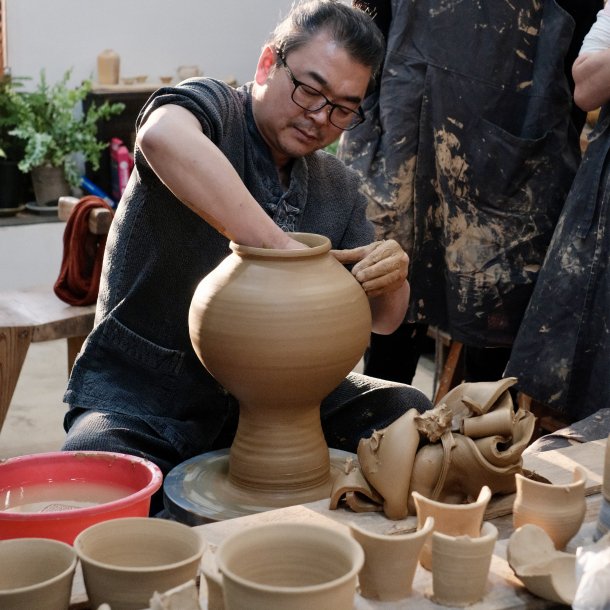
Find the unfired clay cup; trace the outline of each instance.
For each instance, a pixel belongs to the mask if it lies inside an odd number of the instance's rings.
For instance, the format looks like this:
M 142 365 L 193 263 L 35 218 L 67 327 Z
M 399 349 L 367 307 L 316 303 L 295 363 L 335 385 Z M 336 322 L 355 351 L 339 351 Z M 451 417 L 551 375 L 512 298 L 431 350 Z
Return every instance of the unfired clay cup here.
M 56 540 L 37 538 L 18 538 L 0 542 L 0 609 L 5 610 L 67 610 L 70 602 L 72 583 L 77 561 L 76 553 L 70 545 Z
M 155 592 L 164 592 L 196 578 L 204 549 L 205 543 L 196 530 L 177 522 L 154 518 L 134 517 L 109 520 L 93 525 L 80 533 L 75 540 L 74 547 L 81 561 L 86 591 L 92 607 L 96 608 L 105 602 L 114 610 L 140 610 L 149 606 L 149 601 Z
M 497 528 L 489 522 L 484 522 L 480 532 L 480 536 L 473 538 L 467 535 L 452 536 L 433 531 L 432 536 L 432 579 L 433 601 L 442 605 L 460 607 L 468 606 L 481 600 L 485 594 L 489 571 L 498 533 Z
M 384 601 L 393 601 L 410 597 L 412 590 L 412 585 L 422 547 L 431 534 L 434 526 L 434 521 L 433 517 L 428 517 L 421 528 L 413 532 L 405 534 L 382 534 L 365 530 L 354 523 L 350 523 L 351 534 L 363 547 L 365 554 L 365 563 L 359 575 L 360 594 L 364 597 Z
M 285 610 L 352 610 L 354 605 L 357 577 L 364 563 L 364 553 L 362 547 L 347 533 L 333 528 L 311 523 L 282 522 L 266 524 L 245 529 L 230 536 L 220 544 L 215 555 L 221 576 L 226 610 L 267 610 L 274 608 Z
M 432 500 L 415 491 L 411 493 L 416 506 L 418 527 L 422 527 L 428 517 L 434 517 L 434 531 L 453 536 L 466 535 L 474 538 L 479 535 L 487 506 L 491 498 L 491 489 L 483 485 L 475 502 L 460 504 L 454 504 Z M 432 542 L 429 538 L 425 543 L 420 554 L 420 563 L 426 570 L 432 570 Z
M 547 483 L 530 479 L 520 474 L 516 474 L 516 494 L 513 506 L 513 524 L 514 530 L 526 524 L 534 524 L 544 529 L 553 541 L 555 548 L 559 550 L 564 549 L 569 541 L 579 530 L 583 522 L 586 511 L 585 487 L 587 479 L 587 474 L 583 468 L 576 466 L 573 471 L 573 482 L 566 484 L 557 484 Z

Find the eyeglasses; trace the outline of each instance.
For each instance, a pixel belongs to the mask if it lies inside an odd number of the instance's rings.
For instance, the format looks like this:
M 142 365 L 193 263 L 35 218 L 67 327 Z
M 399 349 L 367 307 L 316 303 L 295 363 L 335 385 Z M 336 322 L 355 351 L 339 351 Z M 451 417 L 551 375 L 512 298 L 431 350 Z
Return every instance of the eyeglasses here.
M 287 64 L 284 55 L 278 52 L 282 65 L 288 73 L 294 87 L 291 97 L 292 101 L 300 107 L 309 112 L 316 112 L 328 105 L 331 107 L 328 117 L 329 122 L 334 126 L 342 130 L 349 131 L 364 122 L 365 116 L 361 106 L 356 110 L 331 102 L 325 95 L 316 89 L 296 79 Z

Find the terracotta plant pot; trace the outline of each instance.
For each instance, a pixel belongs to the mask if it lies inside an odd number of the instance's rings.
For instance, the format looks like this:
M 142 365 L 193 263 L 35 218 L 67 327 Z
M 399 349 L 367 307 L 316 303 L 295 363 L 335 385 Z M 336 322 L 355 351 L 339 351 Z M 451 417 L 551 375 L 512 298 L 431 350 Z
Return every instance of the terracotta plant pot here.
M 486 509 L 491 497 L 491 489 L 485 485 L 480 491 L 476 502 L 461 504 L 453 504 L 431 500 L 414 491 L 412 495 L 417 511 L 418 526 L 422 527 L 430 516 L 434 519 L 434 531 L 451 536 L 468 536 L 475 538 L 479 536 Z M 432 545 L 430 540 L 423 546 L 420 556 L 420 563 L 427 570 L 432 570 Z
M 37 204 L 41 206 L 56 206 L 59 197 L 71 194 L 71 189 L 65 178 L 63 168 L 45 165 L 31 169 L 32 183 Z
M 556 549 L 564 549 L 571 538 L 578 532 L 583 521 L 586 510 L 585 487 L 587 476 L 584 470 L 575 466 L 573 482 L 565 485 L 557 485 L 529 479 L 520 474 L 516 474 L 516 486 L 517 490 L 513 506 L 513 525 L 515 529 L 529 523 L 539 526 L 544 529 L 553 541 Z
M 384 601 L 392 601 L 406 598 L 411 595 L 413 579 L 415 574 L 421 549 L 426 541 L 430 538 L 434 525 L 434 519 L 429 516 L 421 528 L 412 533 L 402 534 L 380 534 L 365 530 L 354 523 L 350 523 L 350 531 L 355 540 L 359 542 L 365 551 L 365 560 L 364 565 L 359 575 L 360 594 L 364 597 Z
M 441 605 L 461 607 L 473 604 L 481 600 L 485 594 L 489 571 L 498 533 L 497 528 L 489 522 L 484 522 L 479 536 L 473 538 L 467 535 L 451 536 L 434 531 L 432 535 L 432 578 L 433 600 Z
M 194 349 L 209 372 L 239 401 L 240 411 L 238 429 L 230 450 L 228 478 L 233 485 L 247 491 L 251 499 L 266 503 L 254 494 L 273 496 L 275 506 L 294 504 L 295 493 L 299 502 L 316 500 L 329 496 L 331 487 L 329 450 L 322 431 L 319 408 L 321 400 L 333 390 L 358 362 L 367 346 L 371 328 L 371 315 L 367 297 L 358 282 L 330 253 L 330 240 L 321 235 L 296 233 L 292 237 L 304 244 L 301 250 L 278 250 L 248 247 L 231 243 L 232 254 L 201 281 L 194 294 L 189 312 L 189 330 Z

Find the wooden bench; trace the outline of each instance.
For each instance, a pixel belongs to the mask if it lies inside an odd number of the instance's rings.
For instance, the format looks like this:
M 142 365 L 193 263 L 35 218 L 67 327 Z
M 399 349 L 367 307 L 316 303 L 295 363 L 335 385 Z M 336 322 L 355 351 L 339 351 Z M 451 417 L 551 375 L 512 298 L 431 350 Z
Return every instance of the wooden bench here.
M 31 343 L 61 339 L 66 339 L 68 344 L 68 374 L 84 340 L 93 327 L 95 312 L 95 305 L 81 306 L 72 306 L 59 299 L 53 291 L 52 285 L 0 293 L 0 430 L 2 429 L 29 347 Z M 107 209 L 92 210 L 89 219 L 89 229 L 93 234 L 102 235 L 107 233 L 113 216 Z M 63 220 L 67 219 L 79 199 L 72 197 L 63 197 L 59 199 L 58 210 L 59 217 Z

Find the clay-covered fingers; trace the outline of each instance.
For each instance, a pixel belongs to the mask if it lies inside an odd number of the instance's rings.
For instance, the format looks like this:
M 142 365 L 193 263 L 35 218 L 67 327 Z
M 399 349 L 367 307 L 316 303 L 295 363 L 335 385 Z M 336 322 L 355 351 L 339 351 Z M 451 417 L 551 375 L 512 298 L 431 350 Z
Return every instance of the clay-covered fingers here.
M 355 263 L 352 273 L 361 284 L 369 296 L 373 297 L 398 290 L 404 283 L 408 274 L 409 259 L 407 255 L 398 243 L 394 240 L 384 240 L 350 250 L 332 251 L 336 258 L 344 264 Z
M 351 249 L 339 250 L 331 250 L 331 254 L 342 264 L 348 264 L 357 263 L 363 259 L 368 254 L 373 251 L 380 242 L 374 242 L 367 245 Z

